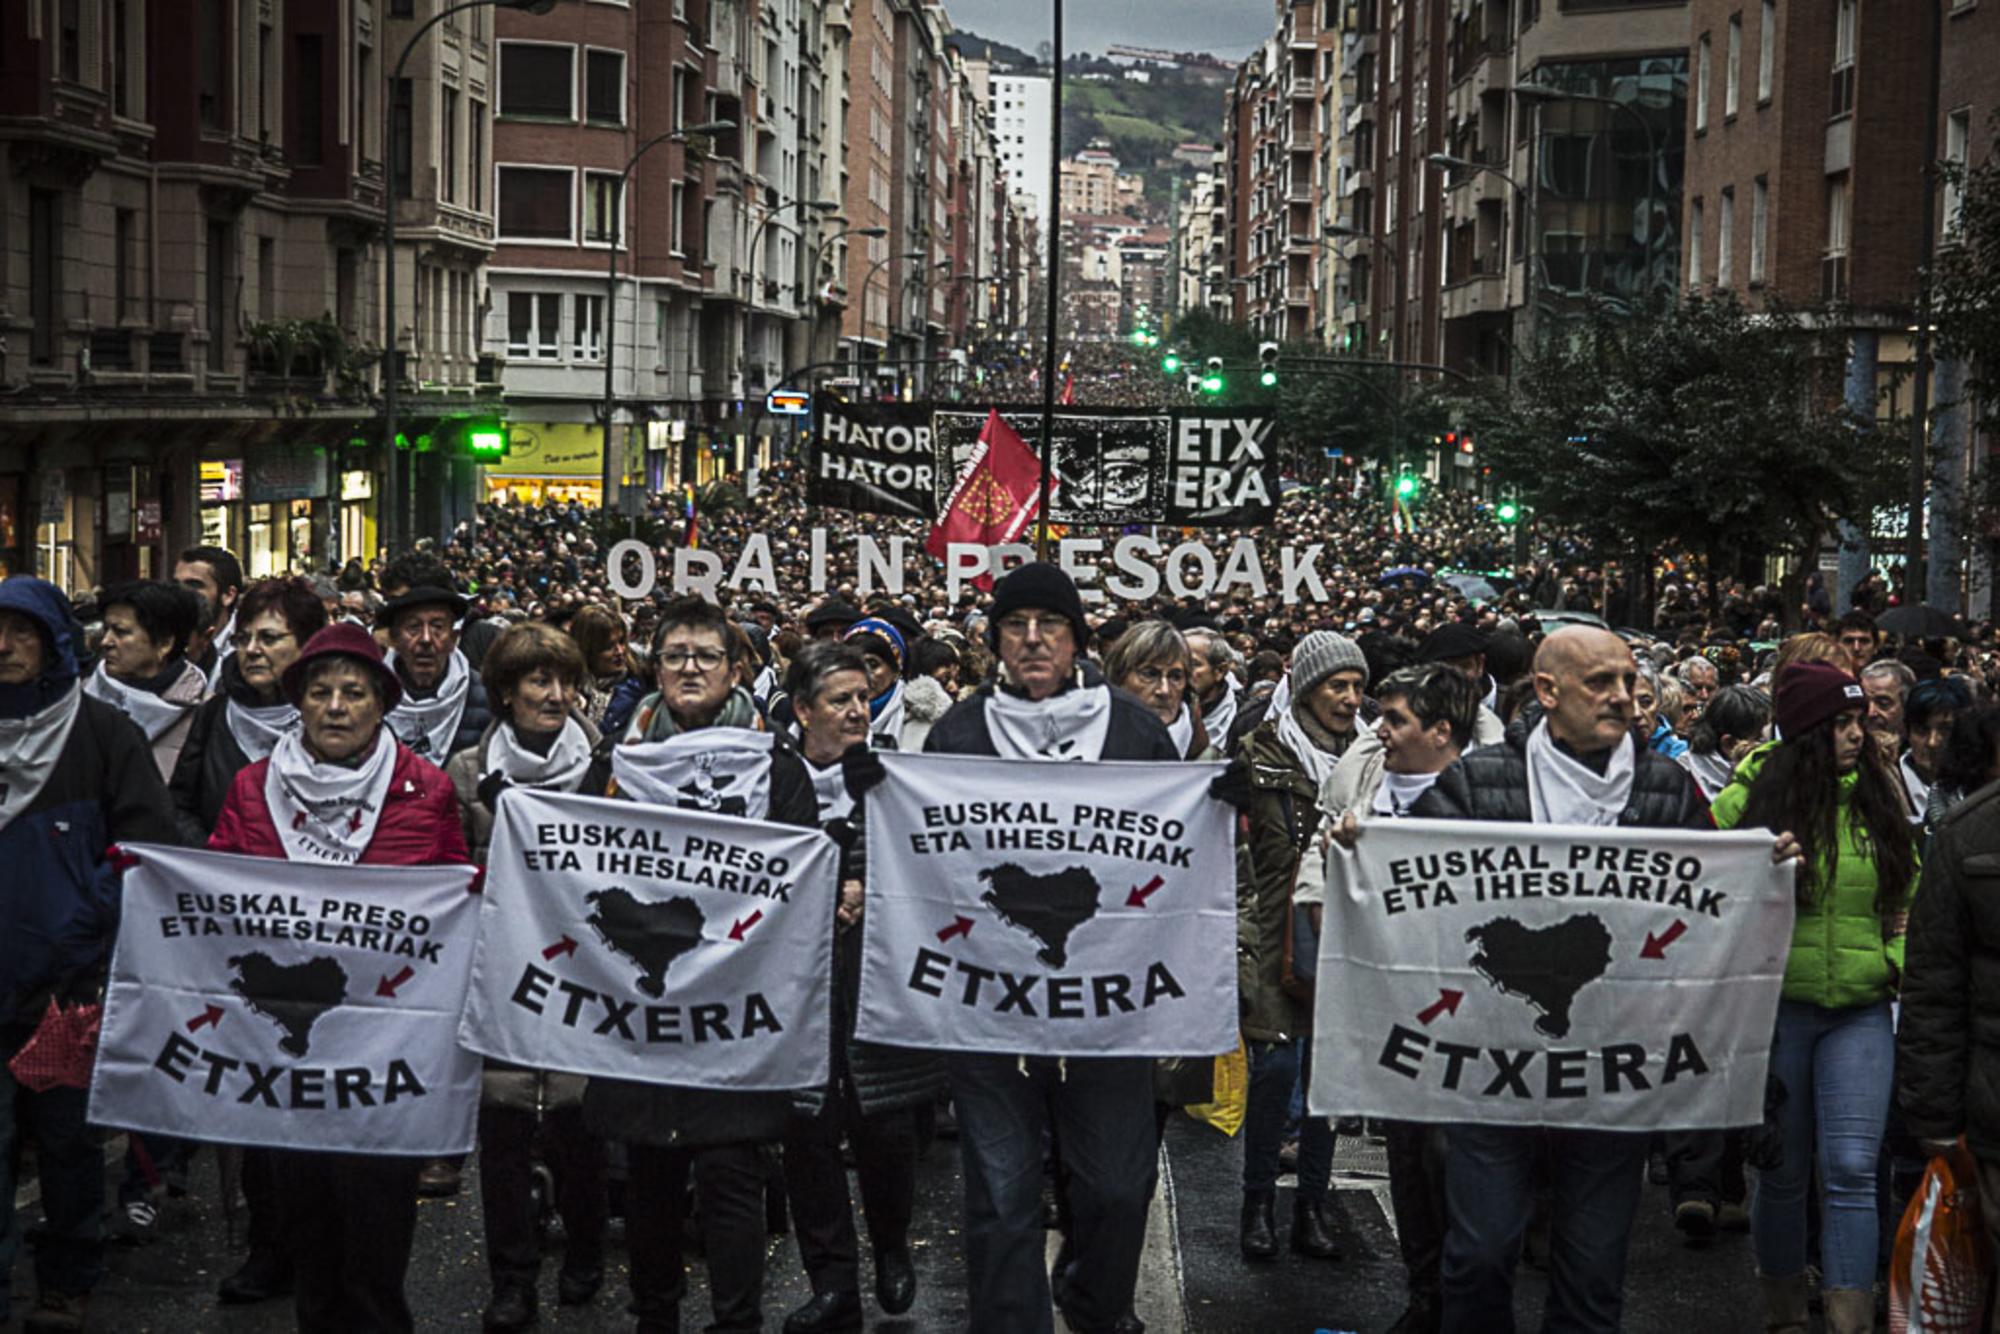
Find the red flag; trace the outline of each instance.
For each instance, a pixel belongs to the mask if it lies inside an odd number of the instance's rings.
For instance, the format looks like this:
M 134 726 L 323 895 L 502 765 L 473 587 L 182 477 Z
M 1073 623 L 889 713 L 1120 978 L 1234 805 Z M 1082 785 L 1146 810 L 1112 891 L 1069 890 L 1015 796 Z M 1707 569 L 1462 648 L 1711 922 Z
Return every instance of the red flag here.
M 1074 405 L 1074 378 L 1073 373 L 1066 373 L 1059 401 L 1064 406 Z
M 995 410 L 991 410 L 968 470 L 957 482 L 939 520 L 926 539 L 926 551 L 944 560 L 949 542 L 995 545 L 1013 541 L 1033 518 L 1037 507 L 1041 470 L 1035 453 Z

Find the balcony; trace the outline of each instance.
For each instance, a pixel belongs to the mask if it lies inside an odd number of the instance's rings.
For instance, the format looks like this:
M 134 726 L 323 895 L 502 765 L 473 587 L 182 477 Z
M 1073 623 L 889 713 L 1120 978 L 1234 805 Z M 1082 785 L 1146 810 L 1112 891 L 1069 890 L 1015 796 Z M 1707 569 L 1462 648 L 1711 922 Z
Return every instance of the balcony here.
M 1505 282 L 1499 273 L 1477 273 L 1444 289 L 1443 318 L 1448 320 L 1503 313 L 1507 310 Z
M 1310 307 L 1313 301 L 1314 289 L 1309 286 L 1290 286 L 1285 289 L 1287 306 Z

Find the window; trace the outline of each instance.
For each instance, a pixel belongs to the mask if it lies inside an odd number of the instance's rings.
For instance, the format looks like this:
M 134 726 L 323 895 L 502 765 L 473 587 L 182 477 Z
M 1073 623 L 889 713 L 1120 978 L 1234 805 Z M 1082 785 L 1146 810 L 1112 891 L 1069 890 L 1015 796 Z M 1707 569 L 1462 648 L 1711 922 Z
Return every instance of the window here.
M 258 237 L 258 320 L 268 323 L 276 318 L 276 267 L 275 240 L 270 237 Z
M 613 173 L 587 172 L 585 176 L 585 215 L 584 230 L 585 240 L 590 243 L 607 245 L 616 243 L 622 234 L 621 201 L 621 179 Z
M 411 198 L 413 191 L 413 152 L 414 80 L 409 78 L 396 79 L 393 93 L 391 134 L 391 169 L 393 189 L 398 198 Z
M 553 360 L 560 359 L 560 327 L 562 299 L 558 293 L 513 292 L 508 295 L 508 354 L 510 358 Z
M 1740 15 L 1730 17 L 1727 28 L 1725 99 L 1725 117 L 1734 117 L 1738 112 L 1742 49 L 1742 27 Z
M 224 129 L 223 92 L 224 11 L 221 0 L 199 0 L 197 16 L 198 108 L 200 126 L 206 130 Z
M 501 166 L 499 170 L 498 197 L 498 231 L 502 238 L 573 242 L 572 195 L 574 173 L 571 169 L 516 166 Z
M 625 58 L 622 52 L 593 50 L 586 53 L 586 119 L 594 124 L 622 125 L 625 120 Z
M 475 211 L 484 211 L 485 160 L 484 149 L 487 108 L 483 101 L 473 100 L 470 104 L 467 132 L 468 184 L 468 200 L 470 208 Z
M 30 344 L 30 361 L 32 365 L 51 366 L 55 364 L 59 344 L 57 325 L 60 317 L 61 265 L 61 220 L 60 197 L 54 190 L 30 189 L 29 266 L 29 313 L 32 324 Z
M 257 31 L 256 66 L 257 126 L 260 141 L 267 143 L 271 140 L 275 127 L 274 117 L 279 101 L 279 92 L 273 50 L 275 39 L 273 27 L 268 24 L 260 24 Z
M 1687 276 L 1687 288 L 1691 291 L 1699 291 L 1701 285 L 1702 265 L 1702 236 L 1704 220 L 1704 206 L 1702 200 L 1696 199 L 1691 204 L 1689 218 L 1689 240 Z
M 131 119 L 141 118 L 144 113 L 144 21 L 145 7 L 141 0 L 112 0 L 112 108 L 115 115 Z
M 1827 179 L 1827 226 L 1825 252 L 1829 255 L 1843 255 L 1847 254 L 1850 231 L 1850 209 L 1849 178 L 1845 172 Z
M 114 223 L 114 317 L 121 322 L 131 317 L 134 308 L 133 277 L 132 266 L 136 244 L 137 214 L 135 210 L 119 208 L 116 212 Z
M 1699 39 L 1697 51 L 1697 65 L 1694 116 L 1694 126 L 1697 133 L 1706 130 L 1708 121 L 1708 106 L 1712 72 L 1712 57 L 1710 36 L 1705 33 Z
M 1836 21 L 1833 65 L 1835 69 L 1852 64 L 1855 58 L 1857 10 L 1855 0 L 1836 0 Z
M 1944 163 L 1961 171 L 1967 166 L 1971 133 L 1971 112 L 1969 108 L 1951 111 L 1947 117 L 1944 150 Z M 1964 199 L 1963 183 L 1949 178 L 1944 183 L 1942 203 L 1943 230 L 1947 235 L 1955 233 L 1960 229 Z
M 298 34 L 294 40 L 295 62 L 294 95 L 292 102 L 292 123 L 288 136 L 292 160 L 299 165 L 318 166 L 324 161 L 324 76 L 322 37 L 318 34 Z
M 670 205 L 669 236 L 673 253 L 685 257 L 689 252 L 686 242 L 685 186 L 683 182 L 675 181 L 670 184 Z
M 373 160 L 370 140 L 368 110 L 373 100 L 374 78 L 372 49 L 364 43 L 358 49 L 356 62 L 357 84 L 354 100 L 356 151 L 363 161 Z
M 227 222 L 211 220 L 206 227 L 206 329 L 208 336 L 208 370 L 221 373 L 227 366 L 228 324 L 228 297 L 232 282 L 233 263 L 230 226 Z
M 83 67 L 82 49 L 83 43 L 83 0 L 60 0 L 58 8 L 58 49 L 59 77 L 70 83 L 82 83 Z
M 336 291 L 335 316 L 341 328 L 351 334 L 358 331 L 356 300 L 358 281 L 358 269 L 357 252 L 349 247 L 336 250 Z
M 1768 101 L 1772 97 L 1777 39 L 1776 31 L 1777 17 L 1776 0 L 1761 0 L 1757 85 L 1757 98 L 1760 103 Z
M 1718 242 L 1717 250 L 1716 287 L 1721 288 L 1730 286 L 1733 279 L 1733 250 L 1734 192 L 1732 187 L 1723 189 L 1720 197 Z
M 499 113 L 503 116 L 566 120 L 575 119 L 574 85 L 575 47 L 505 42 L 501 44 L 501 80 Z
M 686 71 L 676 68 L 672 75 L 671 116 L 671 129 L 680 130 L 688 123 L 686 117 L 688 75 Z
M 448 86 L 441 89 L 440 118 L 440 164 L 439 169 L 440 197 L 443 203 L 456 204 L 458 197 L 458 144 L 460 91 Z
M 573 358 L 578 361 L 599 362 L 603 360 L 604 314 L 604 297 L 600 295 L 579 295 L 574 298 L 575 315 Z
M 1753 286 L 1766 280 L 1768 213 L 1768 185 L 1766 177 L 1757 177 L 1753 185 L 1752 223 L 1749 280 Z

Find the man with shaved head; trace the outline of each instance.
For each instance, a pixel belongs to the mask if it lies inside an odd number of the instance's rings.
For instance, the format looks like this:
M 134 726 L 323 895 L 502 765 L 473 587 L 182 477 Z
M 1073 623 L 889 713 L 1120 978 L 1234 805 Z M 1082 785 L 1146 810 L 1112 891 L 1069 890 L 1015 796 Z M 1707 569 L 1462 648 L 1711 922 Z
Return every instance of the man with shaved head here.
M 1586 1129 L 1467 1125 L 1448 1127 L 1446 1165 L 1447 1229 L 1442 1266 L 1442 1331 L 1512 1334 L 1514 1273 L 1532 1208 L 1536 1161 L 1547 1155 L 1554 1197 L 1546 1329 L 1618 1329 L 1628 1242 L 1644 1175 L 1647 1135 Z M 1544 640 L 1533 662 L 1535 700 L 1508 730 L 1504 743 L 1468 752 L 1444 772 L 1410 812 L 1414 817 L 1597 826 L 1710 828 L 1706 804 L 1685 768 L 1637 743 L 1633 731 L 1636 664 L 1624 640 L 1605 630 L 1578 626 L 1561 629 Z

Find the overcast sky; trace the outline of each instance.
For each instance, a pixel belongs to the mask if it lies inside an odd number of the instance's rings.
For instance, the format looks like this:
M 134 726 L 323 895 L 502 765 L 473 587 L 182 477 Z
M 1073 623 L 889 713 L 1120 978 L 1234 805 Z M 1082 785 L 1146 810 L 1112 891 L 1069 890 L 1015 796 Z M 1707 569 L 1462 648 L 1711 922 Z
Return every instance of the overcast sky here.
M 1268 34 L 1274 21 L 1270 5 L 1250 0 L 1067 0 L 1064 11 L 1065 45 L 1071 52 L 1086 51 L 1101 55 L 1112 44 L 1207 52 L 1231 58 L 1243 56 Z M 956 27 L 1021 48 L 1031 54 L 1050 36 L 1052 5 L 1046 0 L 946 0 L 946 9 Z

